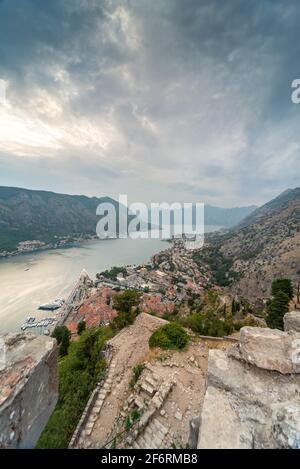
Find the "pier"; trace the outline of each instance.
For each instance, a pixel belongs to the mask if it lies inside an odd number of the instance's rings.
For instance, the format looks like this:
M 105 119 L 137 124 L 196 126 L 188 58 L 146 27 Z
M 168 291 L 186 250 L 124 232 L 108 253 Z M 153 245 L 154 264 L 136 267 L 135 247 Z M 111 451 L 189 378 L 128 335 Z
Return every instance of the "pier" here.
M 65 303 L 59 311 L 56 325 L 60 326 L 64 324 L 72 310 L 79 305 L 80 302 L 87 296 L 89 289 L 93 283 L 86 270 L 83 270 L 80 275 L 78 280 L 74 286 Z
M 90 287 L 94 284 L 87 272 L 83 270 L 68 297 L 63 305 L 57 311 L 56 316 L 48 317 L 42 319 L 35 323 L 35 317 L 33 321 L 28 321 L 22 325 L 21 329 L 22 331 L 34 329 L 37 330 L 38 328 L 38 334 L 42 334 L 51 335 L 56 326 L 62 326 L 65 322 L 70 314 L 88 295 Z

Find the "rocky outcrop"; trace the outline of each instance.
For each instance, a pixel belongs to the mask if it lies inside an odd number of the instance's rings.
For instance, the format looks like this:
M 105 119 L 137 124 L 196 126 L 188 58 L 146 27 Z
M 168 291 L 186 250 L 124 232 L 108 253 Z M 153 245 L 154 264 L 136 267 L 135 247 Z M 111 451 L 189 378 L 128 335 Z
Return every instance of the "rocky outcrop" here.
M 284 317 L 284 327 L 285 331 L 291 331 L 289 330 L 300 332 L 300 311 L 294 311 L 287 313 Z
M 208 249 L 203 251 L 202 255 L 207 252 L 207 258 L 213 265 L 215 253 L 219 250 L 220 254 L 218 258 L 221 264 L 225 259 L 228 264 L 232 263 L 231 270 L 240 275 L 232 275 L 233 281 L 230 291 L 254 304 L 259 300 L 269 297 L 272 281 L 276 278 L 290 278 L 296 287 L 299 280 L 300 248 L 299 250 L 300 236 L 299 228 L 300 220 L 300 187 L 285 192 L 255 211 L 239 225 L 228 233 L 217 232 L 210 235 L 205 238 L 213 245 Z
M 44 336 L 37 336 L 31 333 L 22 333 L 18 334 L 8 334 L 0 337 L 0 448 L 30 448 L 34 447 L 56 404 L 58 396 L 57 357 L 57 346 L 55 340 Z
M 300 332 L 289 330 L 288 332 L 259 328 L 246 327 L 241 329 L 240 342 L 227 351 L 212 349 L 209 353 L 207 387 L 202 410 L 198 444 L 198 448 L 300 448 Z
M 267 370 L 272 370 L 277 371 L 283 374 L 288 374 L 300 371 L 299 365 L 300 361 L 296 359 L 299 352 L 300 342 L 300 334 L 292 331 L 288 334 L 280 330 L 264 328 L 244 327 L 240 333 L 240 341 L 237 347 L 241 359 L 260 368 Z M 233 354 L 236 352 L 233 349 Z

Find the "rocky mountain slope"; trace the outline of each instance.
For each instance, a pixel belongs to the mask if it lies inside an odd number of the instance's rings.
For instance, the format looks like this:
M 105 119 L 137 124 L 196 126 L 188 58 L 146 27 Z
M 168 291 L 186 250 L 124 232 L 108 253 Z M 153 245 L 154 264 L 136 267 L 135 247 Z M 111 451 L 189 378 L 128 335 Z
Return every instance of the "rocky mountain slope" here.
M 255 210 L 240 222 L 239 227 L 245 227 L 257 222 L 263 218 L 267 216 L 273 215 L 277 212 L 279 212 L 285 207 L 289 205 L 294 202 L 299 202 L 300 196 L 300 188 L 293 189 L 288 189 L 272 200 L 260 207 Z
M 112 199 L 106 197 L 102 198 L 57 194 L 52 192 L 40 191 L 35 191 L 23 189 L 6 187 L 0 187 L 0 251 L 5 250 L 14 250 L 20 241 L 31 240 L 39 240 L 49 244 L 54 241 L 56 237 L 88 235 L 95 235 L 96 225 L 99 218 L 96 215 L 96 208 L 100 202 L 112 202 L 117 208 L 118 204 Z
M 219 264 L 216 268 L 217 272 L 224 270 L 231 283 L 231 289 L 240 295 L 252 300 L 258 297 L 269 297 L 272 280 L 277 277 L 288 277 L 296 284 L 300 279 L 300 188 L 286 191 L 276 198 L 255 211 L 248 217 L 235 229 L 225 234 L 219 234 L 213 235 L 208 238 L 209 243 L 202 253 L 202 257 L 211 262 L 216 252 Z

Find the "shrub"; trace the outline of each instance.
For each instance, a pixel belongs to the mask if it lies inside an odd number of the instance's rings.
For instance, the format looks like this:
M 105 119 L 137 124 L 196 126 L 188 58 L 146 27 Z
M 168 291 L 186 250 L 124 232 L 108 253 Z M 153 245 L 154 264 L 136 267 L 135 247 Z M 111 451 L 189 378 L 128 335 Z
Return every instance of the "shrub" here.
M 134 409 L 131 414 L 131 418 L 133 422 L 137 421 L 140 417 L 141 414 L 140 413 L 137 409 Z
M 126 431 L 129 431 L 132 427 L 132 422 L 129 416 L 127 416 L 125 423 L 125 427 Z
M 163 349 L 176 349 L 181 350 L 188 344 L 189 340 L 189 336 L 182 326 L 178 324 L 173 322 L 161 327 L 153 333 L 149 340 L 149 345 L 152 349 L 152 347 L 159 347 Z
M 84 330 L 86 330 L 86 322 L 83 320 L 81 320 L 77 325 L 77 334 L 80 335 L 81 335 Z
M 198 313 L 194 313 L 187 317 L 185 321 L 188 327 L 189 327 L 195 332 L 199 334 L 204 335 L 216 337 L 222 337 L 232 333 L 234 329 L 234 325 L 231 321 L 225 320 L 221 320 L 215 317 L 211 314 Z
M 130 387 L 134 387 L 134 386 L 138 380 L 141 375 L 143 370 L 144 370 L 145 366 L 145 364 L 143 363 L 141 363 L 133 367 L 132 373 L 132 377 L 130 381 Z

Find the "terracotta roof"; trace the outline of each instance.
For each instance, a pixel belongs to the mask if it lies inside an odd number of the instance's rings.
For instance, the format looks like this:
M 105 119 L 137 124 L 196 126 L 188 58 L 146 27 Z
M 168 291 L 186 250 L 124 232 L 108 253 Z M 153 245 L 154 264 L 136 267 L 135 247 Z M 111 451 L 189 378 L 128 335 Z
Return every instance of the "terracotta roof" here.
M 89 297 L 77 311 L 72 312 L 66 322 L 66 326 L 68 327 L 72 334 L 76 334 L 77 330 L 77 326 L 79 322 L 84 320 L 86 324 L 87 328 L 95 327 L 99 326 L 103 322 L 109 322 L 117 315 L 117 311 L 113 309 L 111 305 L 107 305 L 107 297 L 111 298 L 115 293 L 111 288 L 106 287 L 102 287 L 101 290 L 97 290 L 93 295 Z

